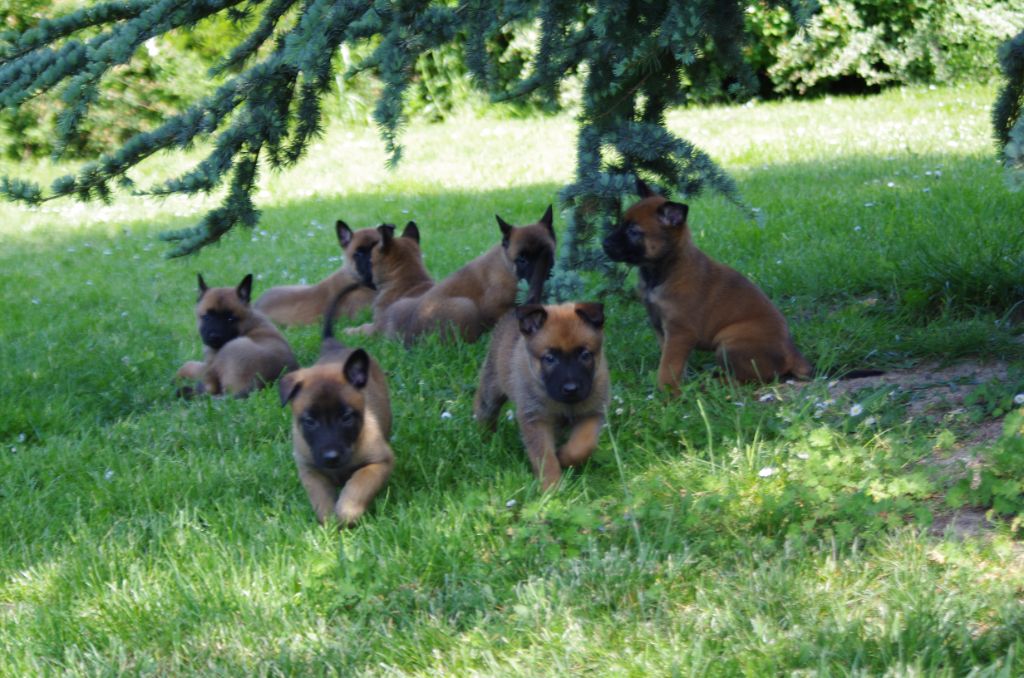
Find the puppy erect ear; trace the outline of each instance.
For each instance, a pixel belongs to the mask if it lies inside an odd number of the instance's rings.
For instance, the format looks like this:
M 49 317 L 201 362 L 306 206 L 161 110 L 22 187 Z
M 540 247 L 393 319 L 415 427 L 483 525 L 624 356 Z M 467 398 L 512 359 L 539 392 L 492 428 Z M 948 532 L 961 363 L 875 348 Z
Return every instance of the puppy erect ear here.
M 252 284 L 253 280 L 253 276 L 251 273 L 246 275 L 236 289 L 236 292 L 239 298 L 244 304 L 248 305 L 250 301 L 251 297 Z
M 641 178 L 637 177 L 636 182 L 636 193 L 643 199 L 657 195 Z
M 420 234 L 417 226 L 414 221 L 409 221 L 406 225 L 402 233 L 401 237 L 409 238 L 413 240 L 418 244 L 420 243 Z
M 352 229 L 342 220 L 336 220 L 336 232 L 338 240 L 343 250 L 346 249 L 351 242 L 353 235 Z
M 521 333 L 526 336 L 531 336 L 542 328 L 547 318 L 547 312 L 544 307 L 538 304 L 527 304 L 516 307 L 515 310 Z
M 198 299 L 201 299 L 206 292 L 209 288 L 205 282 L 201 273 L 197 274 L 198 284 Z
M 361 348 L 352 352 L 344 364 L 343 371 L 345 377 L 349 384 L 358 389 L 365 387 L 368 381 L 369 377 L 370 360 L 368 354 Z
M 287 404 L 299 393 L 301 386 L 301 381 L 297 372 L 291 372 L 282 376 L 278 384 L 279 393 L 282 407 Z
M 688 206 L 684 204 L 671 202 L 666 202 L 658 207 L 657 214 L 660 221 L 663 225 L 671 227 L 678 227 L 685 226 L 687 222 Z
M 381 237 L 381 251 L 388 249 L 394 237 L 395 226 L 391 224 L 382 224 L 377 227 L 377 229 Z
M 539 223 L 545 226 L 553 238 L 555 238 L 555 234 L 553 228 L 553 206 L 549 204 L 548 208 L 540 220 Z
M 577 303 L 575 307 L 575 313 L 594 329 L 601 329 L 604 324 L 604 319 L 603 304 L 587 302 L 588 303 Z
M 497 213 L 495 216 L 503 237 L 502 242 L 502 246 L 507 248 L 509 243 L 511 234 L 514 227 L 510 224 L 504 221 Z

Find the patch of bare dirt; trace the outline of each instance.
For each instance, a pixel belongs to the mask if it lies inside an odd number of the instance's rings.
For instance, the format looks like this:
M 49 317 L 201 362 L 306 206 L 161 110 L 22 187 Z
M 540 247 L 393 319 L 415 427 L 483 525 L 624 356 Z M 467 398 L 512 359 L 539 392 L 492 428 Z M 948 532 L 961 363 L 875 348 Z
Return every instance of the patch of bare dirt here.
M 1000 437 L 1003 427 L 1003 419 L 988 420 L 975 424 L 966 424 L 964 398 L 980 385 L 1008 377 L 1007 363 L 998 361 L 986 363 L 965 362 L 952 365 L 929 363 L 905 370 L 894 370 L 878 376 L 829 382 L 829 393 L 833 397 L 853 394 L 860 390 L 889 387 L 907 396 L 907 418 L 932 422 L 939 428 L 958 423 L 959 434 L 953 445 L 936 451 L 922 463 L 947 469 L 951 475 L 968 473 L 979 467 L 978 450 L 993 443 Z M 958 511 L 937 515 L 930 530 L 937 535 L 951 533 L 959 537 L 982 535 L 995 527 L 986 517 L 983 509 L 965 508 Z

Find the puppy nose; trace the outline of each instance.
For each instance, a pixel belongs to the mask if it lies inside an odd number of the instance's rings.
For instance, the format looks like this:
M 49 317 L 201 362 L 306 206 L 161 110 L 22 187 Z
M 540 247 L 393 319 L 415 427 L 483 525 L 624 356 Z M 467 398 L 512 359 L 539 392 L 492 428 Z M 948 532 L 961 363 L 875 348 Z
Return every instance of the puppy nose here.
M 572 395 L 576 394 L 579 390 L 579 385 L 575 382 L 567 382 L 563 384 L 562 390 L 564 394 L 568 395 Z
M 328 449 L 323 454 L 323 460 L 325 464 L 332 465 L 337 463 L 340 457 L 339 451 L 332 449 Z

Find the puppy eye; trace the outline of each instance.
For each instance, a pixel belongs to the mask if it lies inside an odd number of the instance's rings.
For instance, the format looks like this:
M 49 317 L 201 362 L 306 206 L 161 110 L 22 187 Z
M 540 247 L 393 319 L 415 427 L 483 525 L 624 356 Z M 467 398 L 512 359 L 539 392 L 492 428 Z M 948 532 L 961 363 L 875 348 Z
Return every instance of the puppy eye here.
M 642 238 L 642 231 L 634 224 L 630 224 L 626 231 L 627 237 L 632 240 L 637 240 Z
M 581 361 L 588 362 L 593 359 L 593 353 L 587 349 L 583 348 L 579 354 L 579 358 Z
M 554 365 L 556 362 L 555 356 L 551 353 L 546 353 L 542 356 L 542 360 L 545 365 L 550 366 Z
M 353 423 L 355 419 L 355 415 L 353 411 L 347 410 L 341 414 L 341 422 L 345 425 L 349 425 Z
M 315 430 L 319 426 L 319 422 L 315 418 L 308 414 L 305 414 L 301 416 L 300 420 L 303 427 L 310 430 Z
M 520 255 L 516 257 L 515 262 L 517 266 L 524 266 L 527 264 L 527 260 L 525 256 L 521 255 Z

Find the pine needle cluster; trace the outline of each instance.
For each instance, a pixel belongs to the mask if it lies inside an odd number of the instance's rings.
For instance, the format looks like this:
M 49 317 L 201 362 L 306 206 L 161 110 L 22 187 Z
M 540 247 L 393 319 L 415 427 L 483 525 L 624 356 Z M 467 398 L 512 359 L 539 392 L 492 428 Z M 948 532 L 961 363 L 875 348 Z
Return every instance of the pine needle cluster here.
M 637 175 L 683 198 L 711 188 L 741 205 L 736 185 L 704 152 L 665 128 L 666 110 L 687 101 L 688 92 L 715 74 L 737 96 L 753 91 L 754 77 L 743 61 L 745 3 L 731 0 L 630 0 L 619 2 L 559 2 L 551 0 L 131 0 L 99 3 L 40 23 L 29 30 L 0 33 L 0 105 L 13 109 L 46 91 L 58 94 L 64 106 L 58 125 L 57 154 L 79 131 L 111 70 L 130 61 L 147 40 L 192 27 L 220 13 L 240 21 L 239 39 L 209 73 L 224 80 L 214 92 L 53 183 L 47 190 L 32 181 L 7 177 L 0 182 L 2 196 L 33 204 L 67 195 L 82 200 L 109 200 L 117 188 L 153 195 L 211 193 L 226 185 L 223 201 L 193 227 L 162 236 L 175 244 L 170 256 L 186 255 L 214 242 L 238 224 L 253 226 L 260 217 L 252 198 L 261 166 L 278 169 L 294 165 L 324 128 L 323 100 L 338 76 L 372 70 L 383 84 L 374 113 L 392 165 L 401 159 L 400 133 L 405 122 L 403 96 L 415 76 L 416 60 L 427 51 L 456 40 L 465 45 L 465 61 L 477 84 L 499 101 L 529 96 L 555 99 L 559 86 L 570 74 L 584 78 L 575 179 L 559 195 L 572 212 L 561 260 L 563 269 L 602 268 L 602 260 L 593 238 L 613 219 L 622 196 L 630 192 Z M 186 149 L 201 141 L 209 143 L 210 153 L 184 174 L 151 186 L 139 187 L 129 174 L 138 163 L 158 153 Z M 511 25 L 539 25 L 539 39 L 533 59 L 523 63 L 518 77 L 508 78 L 500 44 Z M 364 58 L 340 75 L 334 53 L 343 44 L 372 46 Z M 792 12 L 804 15 L 811 0 L 778 1 Z

